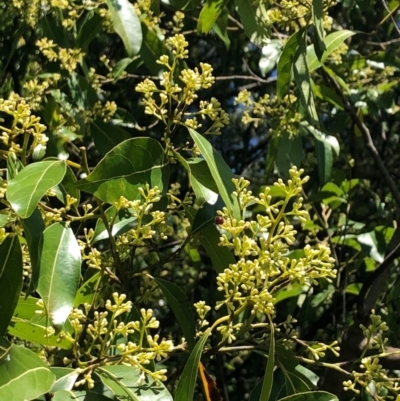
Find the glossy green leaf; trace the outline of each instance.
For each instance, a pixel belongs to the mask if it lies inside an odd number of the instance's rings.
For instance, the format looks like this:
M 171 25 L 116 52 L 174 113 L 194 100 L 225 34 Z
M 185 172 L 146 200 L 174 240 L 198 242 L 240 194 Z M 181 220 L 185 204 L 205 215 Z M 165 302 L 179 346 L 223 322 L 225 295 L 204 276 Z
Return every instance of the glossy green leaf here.
M 122 142 L 126 140 L 130 137 L 128 133 L 121 127 L 104 122 L 100 120 L 96 120 L 90 124 L 90 131 L 96 146 L 101 155 L 105 156 L 104 155 Z
M 311 119 L 313 124 L 317 125 L 319 121 L 315 106 L 313 95 L 311 88 L 310 76 L 309 73 L 306 58 L 306 38 L 302 37 L 299 41 L 299 45 L 297 49 L 295 54 L 295 58 L 293 66 L 293 73 L 295 82 L 298 90 L 300 94 L 300 100 L 302 105 Z
M 306 122 L 302 123 L 302 125 L 314 136 L 316 140 L 324 143 L 328 145 L 333 149 L 337 156 L 340 152 L 340 146 L 338 141 L 336 137 L 329 135 L 326 134 L 320 131 Z
M 282 176 L 288 178 L 288 173 L 289 169 L 293 166 L 300 166 L 304 158 L 304 153 L 303 142 L 301 136 L 297 136 L 291 140 L 287 132 L 279 138 L 279 141 L 277 147 L 276 162 L 276 166 Z
M 22 252 L 18 237 L 14 236 L 12 237 L 8 236 L 0 245 L 0 292 L 1 296 L 0 309 L 0 337 L 4 335 L 11 319 L 19 298 L 22 287 L 23 273 L 23 267 Z
M 262 48 L 261 52 L 261 56 L 259 62 L 259 68 L 262 76 L 266 76 L 266 74 L 273 70 L 282 52 L 282 44 L 281 40 L 271 40 L 267 45 Z
M 324 41 L 326 49 L 321 57 L 321 61 L 320 62 L 317 56 L 313 45 L 309 45 L 307 48 L 307 61 L 308 69 L 310 73 L 321 66 L 326 60 L 328 56 L 342 44 L 346 39 L 355 34 L 355 32 L 347 30 L 341 30 L 327 35 Z
M 142 43 L 143 38 L 140 20 L 132 3 L 127 0 L 107 0 L 108 7 L 110 11 L 114 29 L 117 34 L 119 35 L 123 42 L 128 56 L 131 57 L 139 53 Z
M 112 75 L 114 79 L 118 79 L 121 75 L 126 69 L 135 59 L 136 58 L 124 58 L 117 62 L 117 63 L 114 67 L 112 73 Z
M 102 28 L 103 19 L 100 15 L 92 11 L 87 13 L 83 22 L 79 27 L 78 34 L 76 41 L 76 47 L 82 49 L 82 51 L 86 53 L 88 49 L 90 44 L 93 40 L 98 35 Z
M 318 165 L 318 169 L 320 184 L 322 185 L 328 181 L 332 173 L 333 159 L 332 149 L 331 146 L 321 141 L 317 141 L 315 145 L 317 161 Z
M 271 318 L 268 315 L 271 329 L 270 336 L 270 340 L 268 358 L 266 369 L 264 374 L 263 383 L 260 396 L 259 401 L 270 400 L 271 391 L 273 386 L 273 382 L 275 363 L 275 341 L 273 325 Z
M 39 259 L 39 242 L 42 234 L 45 229 L 45 225 L 40 211 L 36 208 L 33 212 L 30 217 L 26 219 L 22 219 L 22 225 L 24 229 L 25 237 L 28 247 L 30 257 L 32 272 L 32 279 L 28 291 L 28 295 L 34 290 L 36 289 L 39 275 L 39 267 L 38 263 Z
M 60 390 L 55 393 L 51 401 L 114 401 L 114 398 L 112 399 L 102 394 L 90 391 L 74 391 Z
M 67 166 L 65 175 L 62 181 L 59 185 L 54 188 L 57 197 L 65 206 L 67 203 L 67 195 L 77 199 L 77 204 L 81 203 L 80 202 L 80 192 L 75 185 L 77 181 L 76 177 L 71 168 Z
M 218 18 L 224 7 L 228 4 L 229 0 L 207 0 L 202 9 L 200 13 L 197 26 L 197 30 L 198 34 L 205 34 L 209 32 Z
M 163 293 L 167 300 L 168 304 L 175 316 L 177 321 L 181 328 L 184 336 L 191 350 L 194 346 L 196 330 L 196 323 L 194 317 L 195 314 L 191 306 L 191 303 L 184 292 L 175 284 L 163 279 L 157 278 L 153 278 Z
M 195 389 L 199 363 L 201 359 L 202 352 L 205 345 L 212 330 L 207 329 L 202 336 L 198 341 L 196 345 L 191 352 L 178 383 L 175 394 L 174 401 L 184 401 L 193 400 L 194 389 Z
M 297 50 L 299 46 L 299 42 L 301 39 L 305 29 L 301 29 L 290 37 L 286 43 L 284 47 L 281 55 L 278 62 L 277 69 L 277 96 L 281 99 L 288 93 L 292 77 L 292 67 L 295 59 L 295 55 Z
M 11 153 L 9 157 L 7 159 L 7 177 L 9 181 L 16 177 L 19 172 L 24 168 L 24 166 L 20 160 L 18 159 L 14 153 Z
M 10 214 L 0 214 L 0 228 L 5 226 L 9 221 L 11 216 Z M 1 184 L 1 180 L 0 182 Z
M 158 76 L 163 70 L 163 66 L 157 62 L 160 56 L 164 54 L 169 54 L 169 52 L 165 45 L 162 35 L 157 35 L 157 32 L 150 29 L 145 25 L 142 25 L 144 39 L 143 44 L 140 50 L 140 54 L 141 58 L 146 66 L 152 74 Z
M 32 214 L 40 200 L 46 193 L 50 189 L 60 183 L 64 177 L 66 170 L 66 165 L 65 161 L 53 161 L 43 161 L 31 164 L 26 167 L 15 177 L 9 181 L 7 192 L 7 198 L 17 215 L 22 218 L 28 218 Z
M 210 225 L 213 224 L 215 225 L 215 219 L 217 215 L 218 210 L 222 210 L 223 206 L 223 203 L 219 197 L 217 202 L 213 204 L 204 204 L 203 207 L 198 210 L 194 218 L 192 225 L 192 229 L 191 234 L 193 234 L 199 231 L 203 230 Z
M 269 38 L 269 32 L 264 21 L 264 20 L 269 18 L 266 15 L 266 2 L 259 2 L 255 3 L 250 0 L 235 0 L 236 10 L 240 17 L 240 20 L 244 28 L 244 30 L 250 41 L 259 46 L 264 46 Z
M 236 189 L 232 181 L 234 175 L 232 171 L 218 152 L 214 150 L 209 141 L 193 129 L 189 128 L 189 133 L 196 144 L 207 163 L 220 195 L 224 202 L 228 210 L 232 213 L 233 217 L 239 220 L 240 218 L 240 211 L 237 199 L 233 195 L 233 193 Z
M 50 322 L 47 316 L 40 316 L 34 312 L 41 309 L 37 306 L 38 298 L 20 296 L 19 300 L 10 325 L 8 330 L 9 334 L 16 337 L 30 342 L 36 344 L 61 348 L 67 350 L 72 348 L 74 342 L 65 337 L 61 338 L 56 334 L 48 337 L 48 329 Z
M 147 183 L 152 187 L 157 186 L 164 194 L 169 184 L 169 165 L 163 149 L 159 142 L 151 138 L 145 137 L 139 137 L 125 141 L 114 148 L 108 153 L 104 157 L 87 178 L 77 182 L 77 187 L 93 194 L 103 201 L 108 203 L 112 203 L 118 201 L 122 195 L 131 201 L 140 198 L 139 187 L 145 187 Z
M 79 374 L 75 369 L 62 367 L 50 367 L 51 372 L 55 375 L 56 379 L 52 387 L 50 393 L 54 393 L 61 390 L 72 390 L 77 379 Z
M 41 395 L 48 392 L 51 388 L 56 378 L 42 360 L 32 351 L 23 347 L 12 345 L 8 352 L 0 361 L 0 399 L 10 401 L 32 400 Z
M 137 383 L 142 372 L 138 369 L 130 366 L 118 365 L 110 365 L 95 369 L 95 372 L 100 378 L 103 383 L 120 399 L 127 401 L 174 401 L 166 388 L 162 383 L 157 383 L 150 377 L 146 375 L 146 379 L 142 385 L 138 385 Z
M 312 16 L 314 27 L 314 34 L 313 39 L 314 45 L 314 49 L 317 56 L 318 60 L 321 60 L 323 54 L 326 49 L 326 45 L 324 41 L 325 36 L 323 24 L 323 0 L 312 0 Z
M 38 283 L 37 290 L 44 302 L 49 316 L 53 325 L 57 327 L 62 326 L 67 318 L 73 306 L 76 293 L 78 289 L 81 265 L 81 257 L 80 248 L 72 229 L 60 223 L 55 223 L 46 229 L 43 233 L 39 246 L 39 269 L 40 273 Z
M 187 170 L 189 181 L 196 196 L 196 202 L 201 205 L 205 202 L 212 204 L 214 204 L 218 197 L 218 190 L 212 177 L 209 169 L 204 159 L 197 158 L 195 159 L 187 160 L 181 156 L 178 152 L 173 151 L 175 157 L 184 167 Z
M 231 42 L 230 41 L 228 33 L 228 21 L 229 13 L 227 9 L 225 9 L 227 8 L 223 9 L 216 22 L 213 26 L 212 28 L 213 30 L 219 38 L 223 41 L 225 45 L 227 50 L 229 50 Z
M 231 264 L 236 263 L 235 258 L 230 250 L 226 247 L 221 247 L 218 245 L 220 241 L 220 233 L 215 225 L 211 224 L 201 229 L 200 243 L 203 246 L 211 260 L 213 267 L 217 273 L 222 273 Z M 190 222 L 193 225 L 196 214 L 196 211 L 192 208 L 186 206 L 185 209 Z
M 299 394 L 295 394 L 287 397 L 282 398 L 278 401 L 338 401 L 338 398 L 334 395 L 327 392 L 321 391 L 312 391 L 308 392 L 304 392 Z
M 105 211 L 105 215 L 107 216 L 107 220 L 111 225 L 112 223 L 111 232 L 113 236 L 120 235 L 128 231 L 135 226 L 137 221 L 136 217 L 132 217 L 132 215 L 128 209 L 121 209 L 118 213 L 114 206 L 112 206 Z M 98 219 L 94 232 L 93 238 L 91 242 L 92 245 L 99 241 L 109 238 L 109 234 L 106 228 L 102 219 Z

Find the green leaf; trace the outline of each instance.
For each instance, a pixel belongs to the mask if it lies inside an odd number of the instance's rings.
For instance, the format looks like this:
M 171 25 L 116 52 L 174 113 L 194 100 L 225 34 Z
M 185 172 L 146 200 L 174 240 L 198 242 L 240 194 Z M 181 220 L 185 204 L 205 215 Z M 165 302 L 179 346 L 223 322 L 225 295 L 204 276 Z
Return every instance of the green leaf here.
M 209 32 L 217 20 L 220 14 L 224 8 L 229 2 L 229 0 L 207 0 L 200 13 L 198 21 L 197 30 L 198 34 L 205 34 Z
M 7 198 L 17 215 L 22 218 L 28 218 L 32 214 L 40 200 L 44 196 L 48 190 L 57 185 L 62 181 L 66 171 L 66 165 L 65 161 L 43 161 L 28 165 L 15 177 L 8 182 Z
M 318 60 L 321 60 L 323 54 L 326 49 L 326 45 L 324 41 L 325 35 L 323 25 L 323 0 L 312 0 L 312 16 L 314 27 L 314 36 L 313 40 L 314 44 L 314 49 L 317 56 Z
M 240 17 L 241 23 L 243 24 L 244 30 L 250 41 L 259 46 L 262 46 L 266 44 L 267 39 L 269 39 L 269 32 L 266 27 L 265 20 L 268 20 L 268 16 L 266 15 L 265 2 L 259 2 L 255 3 L 250 0 L 235 0 L 236 10 Z
M 5 334 L 10 321 L 13 315 L 14 310 L 18 302 L 22 287 L 23 271 L 23 267 L 22 252 L 18 237 L 14 236 L 12 237 L 8 236 L 0 245 L 0 292 L 1 296 L 0 309 L 0 338 Z
M 317 141 L 315 146 L 316 148 L 316 153 L 318 165 L 318 170 L 320 182 L 321 186 L 328 181 L 331 175 L 332 171 L 333 160 L 332 149 L 330 145 L 325 143 L 321 141 Z
M 76 41 L 76 48 L 80 48 L 84 52 L 86 53 L 92 40 L 98 35 L 102 28 L 103 18 L 98 15 L 92 11 L 85 15 L 85 18 L 78 31 L 78 35 Z
M 169 50 L 165 46 L 164 42 L 161 35 L 157 35 L 157 33 L 149 28 L 145 25 L 142 25 L 144 39 L 143 44 L 140 50 L 140 55 L 146 66 L 149 70 L 151 74 L 158 76 L 163 70 L 163 66 L 157 63 L 157 61 L 161 55 L 165 54 L 169 54 Z
M 114 79 L 118 79 L 121 75 L 126 69 L 135 59 L 136 58 L 124 58 L 117 62 L 117 63 L 114 67 L 112 73 L 112 75 Z
M 63 390 L 72 390 L 77 379 L 79 374 L 75 369 L 62 367 L 50 367 L 51 372 L 55 375 L 56 379 L 52 387 L 50 392 L 53 393 Z
M 335 395 L 322 391 L 312 391 L 308 392 L 304 392 L 299 394 L 296 394 L 282 398 L 278 401 L 338 401 L 338 399 Z
M 146 379 L 142 385 L 137 384 L 142 371 L 134 367 L 121 365 L 110 365 L 95 369 L 95 373 L 99 376 L 101 380 L 119 399 L 123 399 L 125 401 L 174 401 L 166 388 L 162 383 L 156 383 L 150 376 L 146 375 Z
M 189 127 L 189 133 L 206 161 L 219 192 L 227 208 L 234 218 L 239 220 L 241 215 L 237 199 L 233 195 L 233 193 L 236 189 L 232 181 L 234 175 L 229 167 L 219 153 L 215 151 L 210 143 L 200 134 Z
M 31 263 L 32 273 L 32 279 L 28 291 L 28 295 L 36 289 L 39 275 L 39 245 L 40 239 L 42 234 L 45 229 L 45 225 L 40 211 L 36 208 L 29 218 L 21 220 L 24 230 L 25 238 L 27 242 L 30 259 Z
M 74 303 L 74 307 L 76 308 L 86 303 L 91 305 L 95 296 L 101 299 L 101 290 L 106 287 L 108 279 L 105 275 L 101 275 L 100 272 L 97 272 L 84 282 L 84 283 L 79 289 L 75 297 Z
M 188 344 L 191 350 L 194 346 L 194 342 L 196 331 L 196 325 L 194 317 L 194 312 L 191 307 L 191 304 L 185 293 L 176 285 L 168 281 L 158 278 L 154 278 L 154 279 L 166 298 L 169 306 L 174 314 L 179 325 Z
M 303 126 L 314 136 L 316 140 L 324 143 L 328 145 L 335 151 L 336 155 L 339 155 L 340 151 L 340 146 L 338 141 L 336 137 L 328 135 L 322 132 L 314 127 L 310 125 L 306 122 L 303 122 L 302 125 Z
M 270 317 L 268 316 L 270 323 L 271 330 L 270 335 L 270 343 L 269 347 L 268 360 L 266 368 L 264 375 L 263 383 L 259 400 L 262 401 L 270 399 L 271 392 L 273 385 L 273 381 L 275 362 L 275 340 L 274 333 L 273 324 Z
M 184 368 L 183 372 L 179 380 L 176 390 L 174 401 L 185 401 L 192 400 L 196 383 L 196 380 L 198 372 L 198 368 L 202 353 L 204 347 L 210 334 L 211 334 L 211 330 L 207 329 L 199 340 L 196 345 L 193 349 Z
M 95 392 L 89 391 L 74 391 L 60 390 L 55 393 L 51 401 L 114 401 L 114 398 L 112 399 L 101 394 Z
M 121 209 L 118 213 L 114 206 L 112 206 L 106 210 L 105 213 L 108 222 L 112 223 L 111 232 L 113 236 L 120 235 L 128 231 L 135 226 L 137 221 L 136 217 L 132 217 L 129 209 Z M 107 239 L 109 238 L 109 234 L 106 228 L 102 219 L 98 219 L 96 225 L 92 241 L 91 242 L 92 245 L 101 240 Z
M 214 24 L 212 28 L 219 38 L 223 41 L 225 45 L 227 50 L 229 50 L 231 42 L 230 41 L 227 28 L 228 28 L 228 21 L 229 13 L 226 8 L 224 9 L 223 9 L 220 15 L 215 24 Z
M 65 226 L 60 223 L 55 223 L 46 229 L 43 233 L 40 243 L 39 276 L 37 290 L 44 302 L 48 313 L 52 322 L 55 327 L 59 327 L 63 325 L 67 318 L 73 306 L 76 293 L 78 289 L 81 265 L 81 255 L 79 245 L 71 228 Z
M 293 66 L 293 71 L 294 79 L 300 94 L 300 99 L 301 103 L 309 116 L 313 124 L 317 125 L 319 122 L 318 115 L 316 111 L 313 95 L 311 88 L 310 76 L 309 73 L 306 58 L 306 38 L 302 37 L 299 41 L 299 45 L 296 51 L 295 58 Z
M 192 235 L 197 232 L 203 230 L 208 226 L 215 223 L 215 219 L 218 210 L 222 210 L 223 206 L 223 203 L 219 197 L 218 200 L 215 204 L 204 204 L 203 207 L 198 210 L 194 218 L 192 225 L 192 229 L 191 233 Z
M 36 311 L 41 309 L 37 306 L 38 298 L 20 296 L 12 321 L 8 329 L 9 334 L 11 335 L 30 342 L 41 345 L 61 348 L 67 350 L 72 348 L 74 341 L 69 340 L 65 337 L 61 338 L 57 335 L 48 336 L 48 318 L 45 316 L 36 315 Z
M 295 55 L 297 50 L 299 46 L 300 41 L 304 32 L 304 29 L 301 29 L 290 37 L 285 46 L 279 59 L 277 67 L 277 95 L 281 100 L 288 93 L 292 77 L 292 67 L 295 59 Z
M 85 179 L 78 181 L 77 186 L 78 188 L 93 194 L 101 200 L 108 203 L 112 203 L 118 201 L 122 195 L 131 201 L 140 198 L 139 187 L 145 187 L 148 183 L 152 188 L 156 186 L 164 193 L 165 193 L 169 184 L 169 164 L 162 147 L 159 142 L 151 138 L 145 137 L 139 137 L 125 141 L 114 148 L 102 159 L 89 176 Z
M 142 43 L 143 38 L 140 20 L 133 5 L 127 0 L 107 0 L 108 7 L 110 11 L 114 29 L 117 34 L 121 37 L 128 55 L 131 59 L 135 55 L 139 53 Z
M 32 400 L 41 395 L 50 391 L 55 379 L 55 377 L 42 360 L 32 351 L 26 348 L 13 345 L 7 353 L 0 361 L 0 399 L 10 401 Z
M 20 160 L 16 157 L 15 153 L 11 153 L 7 159 L 7 177 L 9 181 L 16 177 L 20 171 L 24 168 L 24 166 Z
M 130 138 L 129 134 L 122 128 L 118 126 L 107 123 L 100 120 L 96 120 L 90 124 L 90 131 L 97 149 L 101 155 L 105 156 L 104 155 L 122 142 Z
M 77 180 L 75 175 L 69 166 L 67 166 L 65 175 L 62 181 L 59 185 L 54 188 L 57 197 L 65 206 L 67 203 L 67 194 L 77 199 L 77 204 L 81 203 L 80 202 L 80 191 L 76 189 L 75 183 L 76 185 Z
M 291 139 L 287 133 L 284 133 L 279 139 L 277 147 L 276 166 L 282 176 L 288 177 L 288 173 L 289 169 L 293 166 L 300 166 L 304 158 L 304 154 L 303 141 L 301 136 L 297 136 Z M 275 188 L 272 186 L 271 191 Z
M 355 34 L 355 32 L 347 30 L 341 30 L 327 35 L 324 41 L 326 49 L 323 54 L 319 60 L 315 52 L 314 46 L 310 44 L 307 48 L 307 61 L 308 69 L 310 73 L 321 66 L 326 60 L 328 56 L 342 44 L 346 39 Z
M 259 68 L 261 72 L 262 76 L 264 76 L 272 70 L 275 66 L 282 52 L 282 44 L 281 40 L 271 40 L 267 45 L 262 48 L 261 55 L 259 62 Z
M 205 202 L 212 204 L 214 204 L 218 197 L 218 190 L 212 177 L 209 169 L 204 159 L 196 158 L 196 162 L 194 159 L 188 160 L 184 159 L 178 152 L 174 151 L 172 152 L 176 158 L 184 167 L 187 170 L 189 181 L 196 196 L 196 203 L 201 205 Z

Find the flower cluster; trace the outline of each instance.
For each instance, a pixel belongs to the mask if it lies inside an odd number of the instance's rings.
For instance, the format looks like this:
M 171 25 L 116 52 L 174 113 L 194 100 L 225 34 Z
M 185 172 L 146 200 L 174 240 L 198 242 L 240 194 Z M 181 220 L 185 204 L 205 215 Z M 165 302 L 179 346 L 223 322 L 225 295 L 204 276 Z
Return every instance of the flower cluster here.
M 224 299 L 216 303 L 216 310 L 225 305 L 230 315 L 221 319 L 218 328 L 223 337 L 222 341 L 233 342 L 243 323 L 237 323 L 235 318 L 246 309 L 251 311 L 251 320 L 266 316 L 273 317 L 275 313 L 275 296 L 282 287 L 290 283 L 317 284 L 317 280 L 323 278 L 329 280 L 335 277 L 334 260 L 330 255 L 330 248 L 321 242 L 316 248 L 306 245 L 303 250 L 303 257 L 291 258 L 289 252 L 296 239 L 296 232 L 292 221 L 305 222 L 308 215 L 302 204 L 303 199 L 299 196 L 308 177 L 301 178 L 303 171 L 292 168 L 289 172 L 291 177 L 286 184 L 280 178 L 275 184 L 283 195 L 283 199 L 273 200 L 268 186 L 257 198 L 247 189 L 249 182 L 242 178 L 234 180 L 236 191 L 233 195 L 237 197 L 242 216 L 240 220 L 234 218 L 225 207 L 219 214 L 224 220 L 219 226 L 222 231 L 219 245 L 231 248 L 237 258 L 237 262 L 229 265 L 230 266 L 217 276 L 218 290 L 222 292 Z M 246 211 L 251 205 L 256 205 L 264 211 L 256 215 L 254 220 L 245 220 Z M 202 326 L 205 326 L 206 306 L 199 303 L 196 306 Z
M 287 95 L 282 100 L 277 97 L 271 97 L 267 94 L 257 99 L 253 99 L 251 93 L 247 90 L 241 90 L 235 100 L 235 104 L 244 106 L 242 121 L 245 124 L 253 124 L 256 128 L 260 125 L 264 124 L 268 121 L 269 130 L 274 136 L 278 136 L 287 133 L 291 138 L 296 136 L 299 132 L 300 123 L 304 119 L 297 111 L 297 98 L 293 95 Z
M 12 93 L 8 100 L 0 99 L 0 112 L 11 116 L 11 121 L 7 127 L 0 125 L 1 134 L 0 137 L 0 143 L 6 146 L 8 152 L 12 152 L 23 157 L 23 161 L 32 154 L 37 147 L 41 147 L 45 149 L 48 138 L 44 133 L 46 130 L 46 126 L 40 123 L 40 117 L 31 114 L 31 109 L 24 99 L 20 97 L 16 94 Z M 20 143 L 23 142 L 22 149 Z M 22 142 L 19 138 L 23 137 Z
M 50 61 L 59 61 L 61 67 L 70 73 L 74 71 L 84 55 L 81 49 L 67 48 L 63 48 L 54 43 L 54 41 L 45 37 L 36 42 L 36 44 L 44 56 Z
M 167 140 L 178 124 L 197 129 L 203 125 L 198 122 L 199 117 L 204 120 L 208 118 L 211 122 L 203 134 L 219 134 L 222 127 L 229 123 L 229 116 L 222 108 L 217 99 L 213 98 L 209 101 L 202 101 L 199 106 L 199 110 L 195 111 L 188 111 L 188 107 L 193 108 L 192 104 L 197 99 L 199 90 L 210 88 L 214 83 L 215 79 L 212 74 L 213 69 L 208 63 L 200 63 L 200 69 L 196 67 L 193 69 L 184 69 L 180 70 L 179 80 L 183 83 L 179 86 L 174 77 L 180 60 L 188 58 L 187 42 L 182 34 L 178 34 L 166 40 L 166 44 L 169 48 L 172 54 L 172 62 L 167 55 L 160 56 L 158 63 L 165 67 L 160 83 L 161 89 L 157 86 L 153 80 L 147 79 L 137 85 L 135 90 L 144 94 L 143 104 L 145 105 L 145 113 L 152 115 L 164 123 L 167 128 L 165 135 Z
M 85 334 L 85 352 L 81 348 L 81 343 L 75 342 L 73 350 L 74 358 L 65 359 L 64 363 L 68 365 L 72 364 L 79 368 L 81 373 L 85 373 L 81 381 L 76 382 L 76 387 L 86 382 L 91 389 L 94 384 L 91 375 L 94 364 L 107 365 L 125 364 L 140 369 L 142 373 L 139 379 L 139 386 L 145 379 L 146 375 L 151 377 L 156 381 L 166 381 L 165 369 L 153 371 L 147 366 L 153 361 L 159 361 L 167 356 L 174 348 L 172 341 L 164 339 L 160 339 L 159 335 L 151 335 L 149 330 L 159 328 L 159 323 L 153 315 L 153 310 L 140 309 L 141 320 L 125 321 L 120 317 L 130 313 L 132 308 L 132 302 L 126 300 L 126 295 L 113 292 L 113 301 L 109 300 L 105 301 L 105 310 L 101 312 L 95 310 L 93 320 L 87 318 L 91 310 L 91 305 L 84 304 L 84 310 L 75 308 L 71 313 L 69 319 L 76 339 Z

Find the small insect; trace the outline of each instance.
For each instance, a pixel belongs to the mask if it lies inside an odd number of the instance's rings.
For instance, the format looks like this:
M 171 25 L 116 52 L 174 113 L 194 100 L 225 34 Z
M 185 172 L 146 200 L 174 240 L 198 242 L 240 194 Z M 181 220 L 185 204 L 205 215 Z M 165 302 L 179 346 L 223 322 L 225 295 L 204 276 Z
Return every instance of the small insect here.
M 215 224 L 218 225 L 222 225 L 225 221 L 223 217 L 221 216 L 216 216 L 215 219 Z

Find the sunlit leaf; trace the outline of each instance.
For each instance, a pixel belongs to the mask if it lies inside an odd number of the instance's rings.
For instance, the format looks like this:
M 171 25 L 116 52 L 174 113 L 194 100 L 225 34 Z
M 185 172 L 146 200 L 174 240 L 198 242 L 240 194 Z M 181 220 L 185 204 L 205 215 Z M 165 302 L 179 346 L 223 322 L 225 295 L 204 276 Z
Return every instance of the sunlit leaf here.
M 151 138 L 145 137 L 138 137 L 123 142 L 111 150 L 98 164 L 88 177 L 77 182 L 77 187 L 93 194 L 103 201 L 109 203 L 117 202 L 122 196 L 130 200 L 134 200 L 140 198 L 139 187 L 145 188 L 148 183 L 152 189 L 156 186 L 165 194 L 169 183 L 169 164 L 163 149 L 159 142 Z
M 175 394 L 174 401 L 187 401 L 193 399 L 194 389 L 195 389 L 199 363 L 200 361 L 203 349 L 211 332 L 209 328 L 204 333 L 195 346 L 191 352 L 178 383 Z
M 7 198 L 15 212 L 22 218 L 27 218 L 32 214 L 41 198 L 45 195 L 47 191 L 61 182 L 65 174 L 66 169 L 66 165 L 65 161 L 43 161 L 31 164 L 27 166 L 15 177 L 8 182 Z
M 200 13 L 197 26 L 197 32 L 200 34 L 208 33 L 218 18 L 223 9 L 227 4 L 230 0 L 207 0 L 204 5 Z
M 319 60 L 321 60 L 323 54 L 326 49 L 326 45 L 324 41 L 325 36 L 323 24 L 323 0 L 312 0 L 312 16 L 314 27 L 314 34 L 313 39 L 315 52 Z
M 220 154 L 214 150 L 210 142 L 193 129 L 189 128 L 189 132 L 200 151 L 206 161 L 219 192 L 227 208 L 232 214 L 235 219 L 240 219 L 240 210 L 237 199 L 232 195 L 236 188 L 232 181 L 234 177 L 233 173 Z
M 55 376 L 41 359 L 32 351 L 27 348 L 13 345 L 7 353 L 0 361 L 0 399 L 10 401 L 32 400 L 41 395 L 48 392 L 51 388 L 55 380 Z
M 81 257 L 80 248 L 72 229 L 59 223 L 55 223 L 46 229 L 43 233 L 39 247 L 39 270 L 40 272 L 38 282 L 37 290 L 44 302 L 51 321 L 55 327 L 62 326 L 67 318 L 73 306 L 76 293 L 78 289 L 81 265 Z
M 134 367 L 121 365 L 112 365 L 108 366 L 105 366 L 95 369 L 95 373 L 99 376 L 102 382 L 120 399 L 127 401 L 174 401 L 166 388 L 162 383 L 156 383 L 150 376 L 146 375 L 145 381 L 140 385 L 137 384 L 142 371 Z
M 259 2 L 255 3 L 250 0 L 235 0 L 236 10 L 240 17 L 240 20 L 243 26 L 245 32 L 249 39 L 255 44 L 259 46 L 262 46 L 266 44 L 267 39 L 269 39 L 269 32 L 267 28 L 265 22 L 268 18 L 266 14 L 266 2 Z
M 327 35 L 324 41 L 326 49 L 323 54 L 320 62 L 317 56 L 313 45 L 309 45 L 307 48 L 307 61 L 308 69 L 310 73 L 321 66 L 326 60 L 329 55 L 335 50 L 348 38 L 357 32 L 350 31 L 344 29 Z
M 282 398 L 278 401 L 338 401 L 338 399 L 335 395 L 322 391 L 312 391 L 308 392 L 304 392 L 299 394 L 296 394 Z
M 292 69 L 295 58 L 296 52 L 299 46 L 299 42 L 301 39 L 305 29 L 301 29 L 290 37 L 286 43 L 284 47 L 278 62 L 277 69 L 277 96 L 282 99 L 288 93 L 290 85 L 292 78 Z
M 121 38 L 124 44 L 127 53 L 129 57 L 132 57 L 138 53 L 142 45 L 143 35 L 140 20 L 132 3 L 127 0 L 107 0 L 108 7 L 110 11 L 113 24 L 115 31 Z

